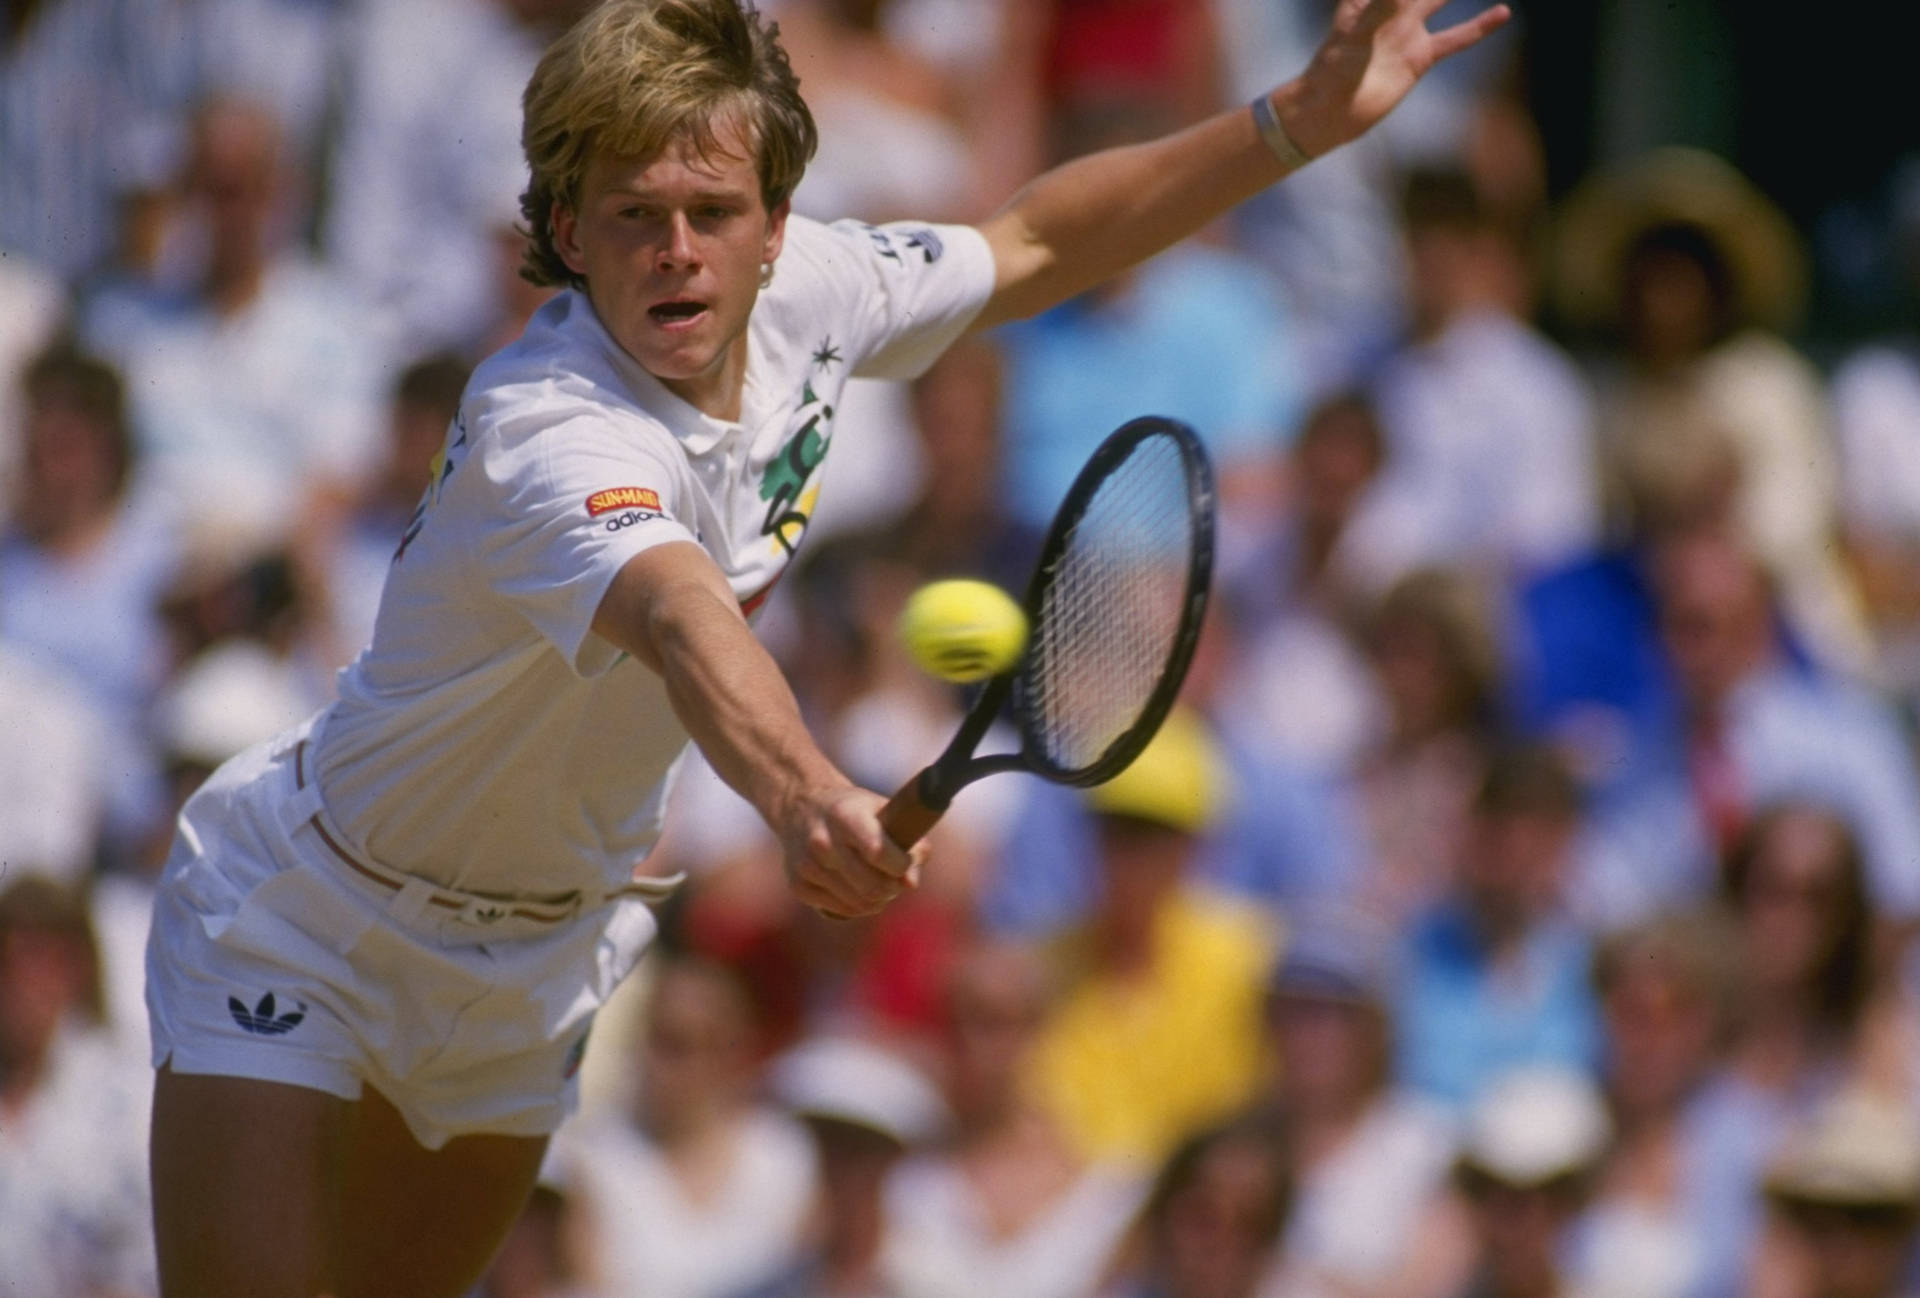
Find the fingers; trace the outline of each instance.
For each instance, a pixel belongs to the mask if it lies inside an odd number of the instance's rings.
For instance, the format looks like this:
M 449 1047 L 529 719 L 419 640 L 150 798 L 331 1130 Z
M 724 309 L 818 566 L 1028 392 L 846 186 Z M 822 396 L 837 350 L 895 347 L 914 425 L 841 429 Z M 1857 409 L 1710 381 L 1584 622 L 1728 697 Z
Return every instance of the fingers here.
M 826 914 L 847 918 L 875 913 L 905 890 L 917 887 L 926 849 L 902 850 L 886 836 L 877 819 L 881 800 L 875 795 L 853 790 L 825 808 L 806 835 L 803 855 L 790 866 L 797 899 Z
M 1475 44 L 1508 21 L 1512 13 L 1506 4 L 1497 4 L 1460 23 L 1432 34 L 1432 50 L 1436 60 L 1448 57 Z

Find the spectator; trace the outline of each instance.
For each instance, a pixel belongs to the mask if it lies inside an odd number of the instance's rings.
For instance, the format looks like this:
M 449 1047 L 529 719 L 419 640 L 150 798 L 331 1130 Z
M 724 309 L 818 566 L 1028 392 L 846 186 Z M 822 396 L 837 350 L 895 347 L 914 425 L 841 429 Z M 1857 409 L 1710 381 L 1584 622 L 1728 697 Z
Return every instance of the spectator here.
M 1916 1227 L 1920 1225 L 1920 1137 L 1911 1108 L 1860 1095 L 1841 1095 L 1826 1104 L 1788 1141 L 1765 1179 L 1769 1200 L 1782 1229 L 1752 1292 L 1765 1298 L 1890 1298 L 1911 1293 Z
M 1225 692 L 1236 701 L 1222 722 L 1255 749 L 1282 751 L 1311 769 L 1343 772 L 1356 763 L 1381 724 L 1378 692 L 1348 631 L 1349 617 L 1367 597 L 1355 588 L 1340 559 L 1351 524 L 1383 470 L 1386 444 L 1373 406 L 1366 394 L 1352 390 L 1325 398 L 1308 414 L 1288 456 L 1284 504 L 1266 535 L 1253 539 L 1242 553 L 1226 550 L 1217 583 L 1225 597 L 1225 612 L 1244 641 Z
M 1273 947 L 1268 918 L 1246 903 L 1209 892 L 1193 875 L 1198 843 L 1221 811 L 1226 777 L 1222 756 L 1193 714 L 1175 712 L 1131 767 L 1086 795 L 1095 814 L 1099 891 L 1084 921 L 1065 932 L 1055 944 L 1064 982 L 1063 999 L 1043 1030 L 1035 1058 L 1037 1096 L 1083 1154 L 1098 1158 L 1159 1159 L 1198 1124 L 1223 1117 L 1251 1099 L 1260 1064 L 1260 996 Z
M 827 221 L 852 216 L 875 224 L 904 219 L 962 221 L 985 216 L 975 179 L 981 166 L 974 155 L 991 143 L 967 135 L 962 118 L 964 103 L 944 70 L 895 38 L 886 21 L 890 0 L 788 0 L 781 10 L 781 32 L 797 73 L 809 88 L 808 99 L 820 131 L 820 148 L 794 198 L 796 211 Z
M 67 308 L 64 286 L 54 275 L 23 257 L 9 256 L 0 261 L 0 496 L 10 514 L 22 450 L 24 410 L 20 382 L 30 361 L 51 347 L 56 329 L 63 323 Z M 9 513 L 0 513 L 1 522 Z
M 1050 19 L 1043 75 L 1055 120 L 1114 104 L 1145 104 L 1175 122 L 1192 121 L 1216 110 L 1225 99 L 1217 40 L 1215 6 L 1207 0 L 1047 0 Z
M 1733 1025 L 1736 949 L 1732 934 L 1714 913 L 1691 912 L 1658 916 L 1608 937 L 1595 956 L 1594 978 L 1606 1029 L 1605 1087 L 1616 1134 L 1582 1233 L 1576 1271 L 1598 1293 L 1625 1293 L 1635 1283 L 1645 1298 L 1706 1298 L 1744 1293 L 1746 1263 L 1760 1227 L 1756 1187 L 1773 1134 L 1721 1082 Z
M 1770 807 L 1755 819 L 1727 857 L 1723 887 L 1737 925 L 1742 980 L 1730 1060 L 1733 1075 L 1784 1113 L 1803 1112 L 1815 1097 L 1832 1089 L 1869 1057 L 1868 1027 L 1876 977 L 1874 915 L 1860 843 L 1842 820 L 1816 804 L 1789 802 Z
M 819 1158 L 821 1200 L 812 1252 L 773 1282 L 753 1288 L 745 1298 L 870 1298 L 890 1291 L 885 1185 L 906 1154 L 939 1138 L 949 1121 L 939 1094 L 919 1069 L 896 1053 L 850 1037 L 824 1036 L 808 1040 L 777 1062 L 772 1079 L 775 1093 L 812 1131 Z
M 1672 539 L 1706 531 L 1737 535 L 1738 455 L 1724 429 L 1694 412 L 1682 412 L 1620 454 L 1616 465 L 1625 531 L 1603 548 L 1522 584 L 1514 601 L 1510 653 L 1513 707 L 1520 723 L 1567 750 L 1586 786 L 1603 788 L 1620 779 L 1635 749 L 1671 722 L 1675 687 L 1660 636 L 1653 586 L 1654 557 Z M 1805 662 L 1790 628 L 1782 628 L 1783 650 L 1796 663 Z
M 1549 1065 L 1578 1070 L 1591 1069 L 1598 1057 L 1597 1017 L 1588 980 L 1590 945 L 1568 916 L 1563 899 L 1564 875 L 1580 809 L 1577 791 L 1564 765 L 1548 750 L 1521 747 L 1493 758 L 1476 796 L 1462 869 L 1452 889 L 1414 925 L 1408 940 L 1408 964 L 1396 1008 L 1399 1077 L 1415 1088 L 1455 1106 L 1473 1104 L 1490 1081 L 1522 1065 Z
M 1920 166 L 1910 161 L 1896 173 L 1891 243 L 1909 316 L 1900 331 L 1871 341 L 1848 355 L 1834 372 L 1832 388 L 1841 476 L 1842 528 L 1875 628 L 1887 681 L 1908 693 L 1920 690 L 1920 466 L 1915 440 L 1920 433 Z
M 157 1292 L 145 1158 L 148 1106 L 143 1077 L 105 1037 L 102 993 L 94 941 L 81 892 L 27 872 L 10 876 L 0 895 L 0 1275 L 18 1293 L 82 1298 L 144 1298 Z
M 1583 552 L 1598 538 L 1600 501 L 1594 454 L 1592 397 L 1570 359 L 1523 320 L 1531 297 L 1525 258 L 1464 171 L 1422 171 L 1410 178 L 1401 204 L 1409 253 L 1413 335 L 1407 345 L 1384 362 L 1373 388 L 1391 450 L 1380 488 L 1367 499 L 1344 542 L 1343 555 L 1379 588 L 1422 562 L 1460 566 L 1496 578 L 1539 570 Z
M 1613 922 L 1711 891 L 1714 862 L 1743 832 L 1757 807 L 1788 797 L 1816 798 L 1843 814 L 1859 838 L 1874 904 L 1892 921 L 1920 912 L 1920 777 L 1897 720 L 1881 702 L 1853 686 L 1797 669 L 1776 631 L 1779 621 L 1767 577 L 1738 543 L 1710 529 L 1668 538 L 1654 559 L 1653 580 L 1663 650 L 1677 703 L 1660 728 L 1645 735 L 1618 783 L 1600 799 L 1580 885 L 1583 912 Z
M 1288 1150 L 1296 1197 L 1283 1237 L 1279 1269 L 1262 1290 L 1263 1298 L 1346 1298 L 1402 1293 L 1416 1273 L 1432 1269 L 1437 1261 L 1416 1251 L 1416 1228 L 1431 1198 L 1443 1188 L 1454 1158 L 1454 1125 L 1445 1111 L 1392 1085 L 1392 999 L 1396 976 L 1393 933 L 1375 917 L 1354 909 L 1304 914 L 1272 980 L 1268 1019 L 1277 1067 L 1272 1102 L 1288 1133 Z
M 1264 1275 L 1273 1265 L 1293 1196 L 1283 1135 L 1269 1120 L 1244 1118 L 1202 1130 L 1183 1141 L 1162 1166 L 1132 1234 L 1116 1255 L 1112 1279 L 1099 1292 L 1102 1298 L 1253 1298 Z
M 110 732 L 95 702 L 64 672 L 47 667 L 0 635 L 0 732 L 8 738 L 0 747 L 0 862 L 24 862 L 63 882 L 77 883 L 93 868 L 101 851 L 112 746 Z
M 1049 1000 L 1045 968 L 1023 948 L 989 944 L 962 954 L 949 981 L 945 1044 L 947 1092 L 957 1122 L 951 1144 L 908 1161 L 894 1176 L 888 1188 L 889 1248 L 899 1292 L 905 1298 L 1085 1298 L 1139 1202 L 1142 1188 L 1130 1174 L 1083 1160 L 1026 1092 L 1026 1067 Z
M 636 1085 L 624 1110 L 587 1116 L 559 1136 L 553 1162 L 558 1178 L 591 1228 L 592 1254 L 582 1260 L 605 1294 L 644 1294 L 666 1298 L 720 1298 L 759 1283 L 794 1264 L 814 1186 L 815 1154 L 804 1130 L 754 1101 L 764 1043 L 746 988 L 731 970 L 677 955 L 660 962 L 636 1053 Z
M 1835 562 L 1836 474 L 1825 394 L 1816 370 L 1775 332 L 1793 322 L 1804 290 L 1804 262 L 1796 235 L 1778 210 L 1731 167 L 1707 153 L 1661 150 L 1617 171 L 1597 176 L 1568 203 L 1559 255 L 1560 307 L 1576 322 L 1609 331 L 1622 346 L 1620 364 L 1603 385 L 1603 447 L 1610 458 L 1687 412 L 1697 412 L 1730 434 L 1740 465 L 1738 514 L 1743 534 L 1780 581 L 1784 598 L 1818 658 L 1839 668 L 1861 670 L 1869 652 L 1856 595 Z
M 0 176 L 0 249 L 23 253 L 69 282 L 91 270 L 108 252 L 114 239 L 116 198 L 133 149 L 146 137 L 174 126 L 196 87 L 195 6 L 113 0 L 40 0 L 9 5 L 0 22 Z
M 23 382 L 27 405 L 25 455 L 9 533 L 0 554 L 0 625 L 10 640 L 78 679 L 124 733 L 139 734 L 138 720 L 167 669 L 165 648 L 156 617 L 161 593 L 179 559 L 165 519 L 131 489 L 137 461 L 127 417 L 121 376 L 97 358 L 64 349 L 44 354 L 29 366 Z
M 312 633 L 322 658 L 332 666 L 344 665 L 371 641 L 375 614 L 388 567 L 429 482 L 455 416 L 471 369 L 452 354 L 437 354 L 412 363 L 401 373 L 390 394 L 384 452 L 376 471 L 366 478 L 340 518 L 325 518 L 305 540 L 310 569 L 326 612 L 323 629 Z
M 156 774 L 146 735 L 146 711 L 170 664 L 158 608 L 180 558 L 170 514 L 131 488 L 137 459 L 127 421 L 123 382 L 110 365 L 71 351 L 56 349 L 30 364 L 23 383 L 26 400 L 25 451 L 10 531 L 0 541 L 0 629 L 16 653 L 78 685 L 117 741 L 117 760 L 107 767 L 108 831 L 119 842 L 138 835 L 158 808 Z
M 1523 1068 L 1499 1078 L 1476 1102 L 1466 1124 L 1456 1178 L 1475 1259 L 1472 1278 L 1456 1292 L 1463 1298 L 1567 1298 L 1578 1293 L 1562 1262 L 1569 1234 L 1587 1201 L 1609 1137 L 1608 1117 L 1598 1094 L 1586 1076 L 1553 1068 Z
M 1362 635 L 1386 715 L 1384 728 L 1350 774 L 1368 847 L 1369 866 L 1359 887 L 1363 898 L 1396 925 L 1435 903 L 1451 884 L 1467 845 L 1470 806 L 1495 735 L 1500 662 L 1482 594 L 1465 577 L 1439 569 L 1408 574 L 1377 603 Z
M 501 312 L 498 240 L 520 215 L 516 202 L 528 176 L 519 148 L 520 95 L 545 44 L 586 6 L 579 0 L 373 0 L 354 8 L 339 58 L 353 92 L 343 100 L 323 222 L 323 247 L 329 263 L 338 267 L 373 314 L 363 323 L 407 359 L 442 349 L 466 350 Z
M 283 153 L 279 128 L 268 109 L 235 98 L 206 101 L 195 114 L 186 188 L 187 211 L 205 242 L 205 261 L 189 290 L 157 301 L 95 298 L 82 313 L 82 333 L 111 350 L 127 375 L 136 424 L 148 455 L 146 468 L 172 496 L 201 514 L 244 523 L 261 532 L 289 536 L 304 517 L 312 494 L 343 493 L 368 466 L 374 433 L 373 404 L 381 353 L 363 308 L 329 275 L 291 250 L 284 220 L 294 175 Z

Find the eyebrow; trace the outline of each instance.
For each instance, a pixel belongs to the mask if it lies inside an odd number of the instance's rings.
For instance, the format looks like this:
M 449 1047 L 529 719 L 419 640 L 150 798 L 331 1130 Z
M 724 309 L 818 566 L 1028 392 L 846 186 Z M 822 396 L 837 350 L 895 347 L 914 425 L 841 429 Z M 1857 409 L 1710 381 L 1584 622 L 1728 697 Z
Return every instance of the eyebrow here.
M 751 188 L 745 185 L 731 188 L 719 188 L 707 187 L 694 190 L 691 195 L 691 201 L 697 202 L 714 201 L 736 201 L 751 197 Z M 649 199 L 659 196 L 660 191 L 622 183 L 617 183 L 602 190 L 599 196 L 603 198 L 614 197 Z

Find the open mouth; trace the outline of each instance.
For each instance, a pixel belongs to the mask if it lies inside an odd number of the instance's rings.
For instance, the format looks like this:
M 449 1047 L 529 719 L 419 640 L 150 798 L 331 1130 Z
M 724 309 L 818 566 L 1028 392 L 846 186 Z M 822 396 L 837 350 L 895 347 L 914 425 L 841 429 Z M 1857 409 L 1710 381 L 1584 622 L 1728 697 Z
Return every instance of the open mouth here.
M 656 304 L 648 309 L 649 317 L 658 324 L 669 326 L 689 323 L 704 314 L 708 308 L 705 303 L 692 300 L 674 300 Z

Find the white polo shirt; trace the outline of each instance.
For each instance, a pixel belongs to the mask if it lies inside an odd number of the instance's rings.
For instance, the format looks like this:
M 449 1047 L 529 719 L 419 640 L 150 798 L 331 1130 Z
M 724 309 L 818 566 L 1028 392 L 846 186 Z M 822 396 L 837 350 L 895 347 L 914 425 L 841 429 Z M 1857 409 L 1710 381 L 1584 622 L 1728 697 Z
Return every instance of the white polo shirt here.
M 521 339 L 483 363 L 470 383 L 427 492 L 390 569 L 371 645 L 340 677 L 340 698 L 317 727 L 313 768 L 331 815 L 357 848 L 380 863 L 453 887 L 515 894 L 602 888 L 623 882 L 657 835 L 671 769 L 688 742 L 658 676 L 591 632 L 591 621 L 614 575 L 635 554 L 666 541 L 695 540 L 715 559 L 749 614 L 786 569 L 816 502 L 843 386 L 850 376 L 904 378 L 919 374 L 964 328 L 990 296 L 995 270 L 986 240 L 967 226 L 818 224 L 791 217 L 773 282 L 753 310 L 741 421 L 714 420 L 675 396 L 617 347 L 581 292 L 565 292 L 538 311 Z

